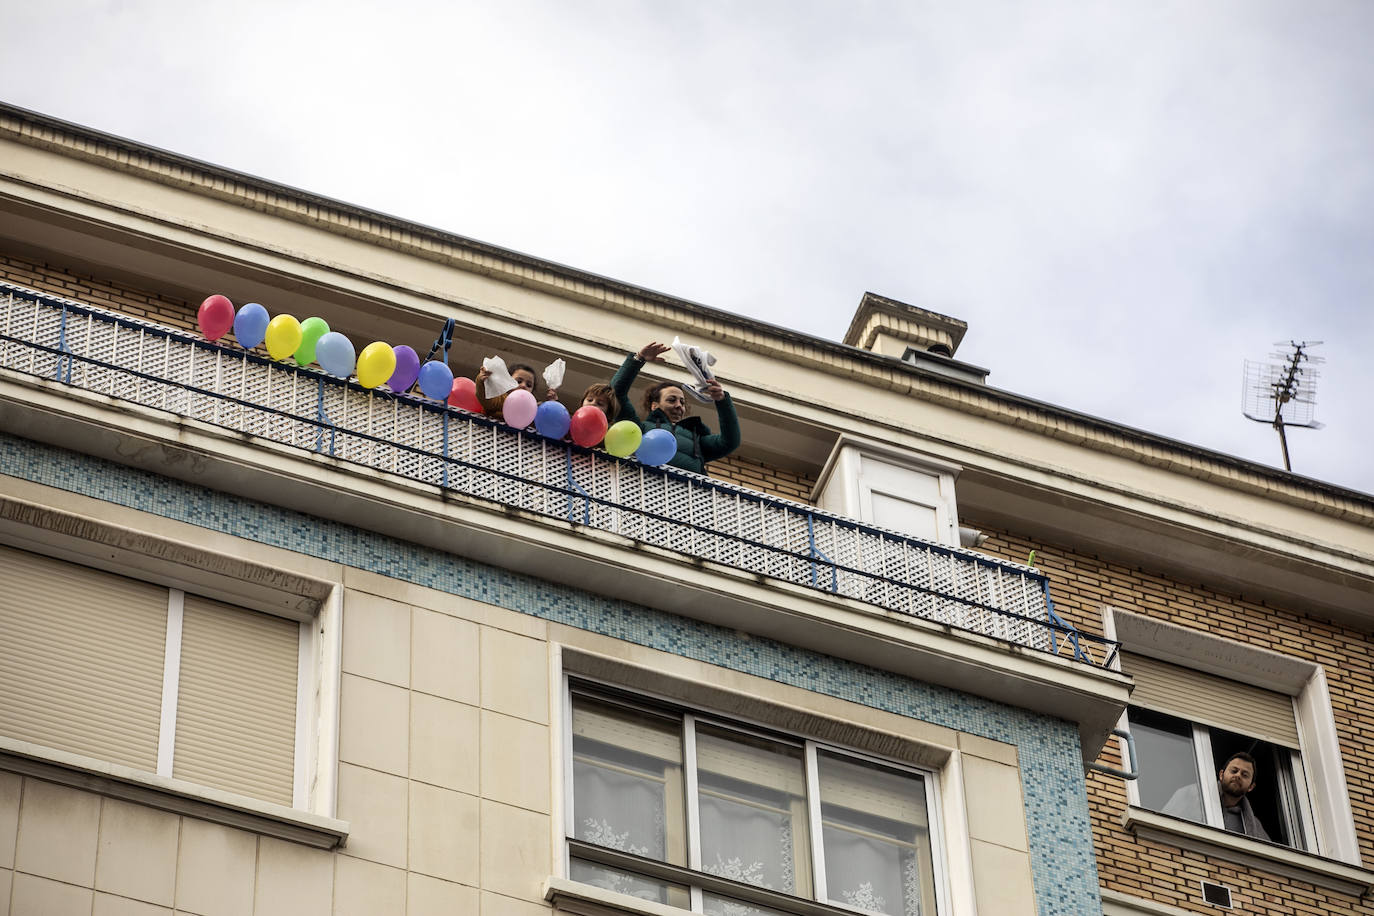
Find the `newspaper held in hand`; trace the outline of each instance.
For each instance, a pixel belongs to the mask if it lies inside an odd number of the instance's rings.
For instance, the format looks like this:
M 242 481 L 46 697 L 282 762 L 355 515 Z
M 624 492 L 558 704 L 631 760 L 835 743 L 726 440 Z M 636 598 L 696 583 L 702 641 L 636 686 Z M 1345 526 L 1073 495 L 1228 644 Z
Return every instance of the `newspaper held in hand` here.
M 696 381 L 692 386 L 685 386 L 685 390 L 702 403 L 709 403 L 713 400 L 705 393 L 710 382 L 714 381 L 714 375 L 711 368 L 716 362 L 715 356 L 699 347 L 683 343 L 676 335 L 671 347 Z
M 484 383 L 484 397 L 488 399 L 496 398 L 518 387 L 518 384 L 511 375 L 503 358 L 496 356 L 484 358 L 482 365 L 490 374 Z
M 546 389 L 557 389 L 561 387 L 565 378 L 566 365 L 563 359 L 559 358 L 549 365 L 543 371 L 543 377 Z

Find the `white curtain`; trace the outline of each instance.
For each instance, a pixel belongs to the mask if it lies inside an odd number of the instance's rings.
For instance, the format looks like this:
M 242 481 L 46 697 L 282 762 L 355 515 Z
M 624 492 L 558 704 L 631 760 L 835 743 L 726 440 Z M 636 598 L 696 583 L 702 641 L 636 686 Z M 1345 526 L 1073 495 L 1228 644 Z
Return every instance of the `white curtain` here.
M 822 837 L 828 900 L 885 916 L 914 916 L 933 911 L 934 881 L 923 777 L 854 758 L 822 751 L 817 754 L 822 810 Z

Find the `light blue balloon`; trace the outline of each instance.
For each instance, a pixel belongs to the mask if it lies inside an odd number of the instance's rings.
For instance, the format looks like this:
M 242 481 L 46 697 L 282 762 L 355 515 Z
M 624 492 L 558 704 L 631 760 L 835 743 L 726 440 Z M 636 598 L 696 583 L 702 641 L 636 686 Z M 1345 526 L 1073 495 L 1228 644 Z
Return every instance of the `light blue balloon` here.
M 565 407 L 556 401 L 545 401 L 539 405 L 534 420 L 536 431 L 544 436 L 555 439 L 561 439 L 567 434 L 570 427 L 571 419 L 569 413 Z
M 659 466 L 673 458 L 677 451 L 677 439 L 671 431 L 661 428 L 655 428 L 646 432 L 638 448 L 635 453 L 635 457 L 643 464 L 649 466 Z
M 262 344 L 270 318 L 265 307 L 257 303 L 247 303 L 238 310 L 233 322 L 234 337 L 242 348 L 250 350 Z
M 331 331 L 320 338 L 316 345 L 316 360 L 325 371 L 337 377 L 347 378 L 353 373 L 356 362 L 356 353 L 351 341 L 341 333 Z
M 437 400 L 445 400 L 451 392 L 454 378 L 452 371 L 445 363 L 435 360 L 429 360 L 420 367 L 418 377 L 418 382 L 421 392 L 427 397 Z

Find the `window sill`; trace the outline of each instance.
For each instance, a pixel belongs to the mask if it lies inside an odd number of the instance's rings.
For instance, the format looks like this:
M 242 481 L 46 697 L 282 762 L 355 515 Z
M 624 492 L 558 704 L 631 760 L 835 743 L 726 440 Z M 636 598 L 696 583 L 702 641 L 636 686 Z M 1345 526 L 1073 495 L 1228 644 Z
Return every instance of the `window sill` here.
M 1309 882 L 1318 886 L 1359 897 L 1374 890 L 1374 872 L 1353 865 L 1301 851 L 1261 841 L 1178 818 L 1131 806 L 1121 816 L 1121 825 L 1140 838 L 1174 845 L 1210 856 L 1271 873 Z
M 550 877 L 544 882 L 543 899 L 552 905 L 556 913 L 574 916 L 624 916 L 629 913 L 638 916 L 682 916 L 684 910 L 665 904 L 646 900 L 562 878 Z
M 555 914 L 574 916 L 683 916 L 687 910 L 559 877 L 550 877 L 544 882 L 543 898 L 553 906 Z M 781 910 L 777 901 L 770 901 L 769 911 L 807 916 L 854 916 L 854 911 L 799 898 L 786 898 Z
M 196 818 L 318 848 L 331 849 L 342 845 L 349 834 L 349 823 L 177 779 L 157 776 L 140 770 L 0 736 L 0 771 L 7 771 L 178 814 Z

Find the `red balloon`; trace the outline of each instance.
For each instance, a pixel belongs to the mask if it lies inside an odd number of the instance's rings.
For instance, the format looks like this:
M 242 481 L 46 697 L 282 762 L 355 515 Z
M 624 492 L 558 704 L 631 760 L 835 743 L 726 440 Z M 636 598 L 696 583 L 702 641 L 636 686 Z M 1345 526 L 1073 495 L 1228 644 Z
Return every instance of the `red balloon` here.
M 450 394 L 447 399 L 447 404 L 472 413 L 480 414 L 484 412 L 481 405 L 476 396 L 476 388 L 473 379 L 464 377 L 454 378 Z
M 198 324 L 206 339 L 212 342 L 217 340 L 230 330 L 233 324 L 235 313 L 234 307 L 228 298 L 217 293 L 206 298 L 198 309 Z
M 601 443 L 605 436 L 608 426 L 606 416 L 599 408 L 592 406 L 583 406 L 572 414 L 569 428 L 571 437 L 575 444 L 585 447 L 593 447 Z

